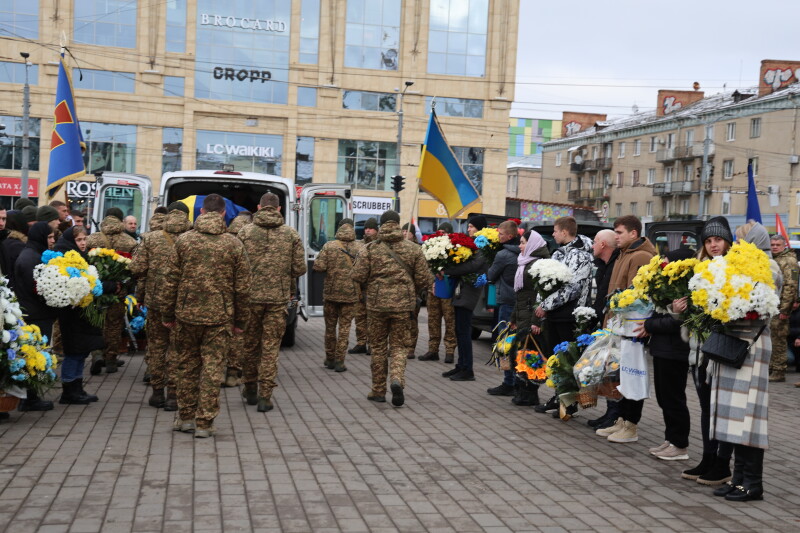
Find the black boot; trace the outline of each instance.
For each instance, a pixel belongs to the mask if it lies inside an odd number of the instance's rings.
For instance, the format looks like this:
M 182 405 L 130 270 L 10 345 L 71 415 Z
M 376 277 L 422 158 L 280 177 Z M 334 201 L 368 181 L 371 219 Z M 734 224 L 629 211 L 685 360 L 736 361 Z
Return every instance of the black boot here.
M 737 444 L 735 452 L 736 456 L 742 455 L 744 460 L 743 463 L 743 479 L 742 484 L 725 496 L 726 500 L 731 501 L 743 501 L 763 500 L 763 462 L 764 450 L 762 449 Z
M 700 476 L 707 473 L 713 465 L 717 455 L 714 453 L 709 454 L 703 454 L 701 461 L 698 465 L 693 468 L 683 471 L 681 475 L 683 479 L 695 480 Z
M 27 390 L 27 398 L 20 401 L 18 408 L 19 411 L 45 411 L 52 410 L 54 406 L 52 401 L 43 400 L 32 390 Z
M 714 462 L 711 468 L 705 473 L 700 475 L 697 479 L 697 483 L 709 486 L 715 486 L 723 484 L 731 479 L 732 475 L 730 468 L 730 458 L 720 458 L 719 456 L 715 456 Z
M 616 420 L 619 416 L 618 407 L 618 402 L 613 402 L 606 399 L 606 410 L 604 414 L 599 418 L 593 419 L 587 421 L 587 425 L 596 429 L 597 429 L 602 425 L 608 420 L 610 419 L 616 422 Z
M 534 406 L 534 410 L 538 413 L 544 413 L 556 411 L 557 412 L 559 407 L 559 403 L 557 395 L 553 395 L 545 404 L 541 404 Z
M 59 403 L 62 404 L 69 404 L 86 405 L 90 403 L 89 399 L 81 394 L 80 384 L 77 379 L 72 381 L 62 383 L 62 394 Z
M 82 396 L 88 399 L 89 402 L 97 402 L 99 398 L 95 395 L 87 393 L 83 387 L 83 379 L 81 378 L 76 380 L 78 384 L 77 388 L 78 388 Z
M 737 489 L 737 487 L 743 485 L 744 467 L 744 455 L 737 452 L 734 456 L 734 467 L 731 480 L 714 490 L 714 496 L 723 497 Z
M 512 398 L 511 403 L 515 405 L 519 405 L 519 403 L 522 399 L 524 385 L 521 379 L 515 379 L 514 386 L 514 393 Z

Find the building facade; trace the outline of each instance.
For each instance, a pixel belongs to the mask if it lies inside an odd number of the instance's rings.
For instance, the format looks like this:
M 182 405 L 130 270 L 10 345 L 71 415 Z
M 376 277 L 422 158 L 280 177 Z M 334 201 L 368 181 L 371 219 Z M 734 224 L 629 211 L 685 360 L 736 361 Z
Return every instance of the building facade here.
M 218 168 L 227 163 L 237 170 L 272 173 L 295 179 L 297 186 L 312 182 L 352 183 L 355 195 L 363 199 L 392 197 L 390 177 L 399 173 L 407 178 L 401 204 L 407 217 L 412 212 L 418 163 L 432 101 L 449 142 L 484 199 L 484 210 L 496 211 L 504 206 L 507 142 L 506 132 L 514 86 L 519 0 L 293 0 L 225 4 L 211 0 L 170 0 L 162 3 L 137 0 L 71 0 L 55 3 L 38 0 L 13 0 L 0 6 L 0 36 L 5 56 L 0 63 L 0 107 L 7 137 L 0 138 L 0 173 L 12 183 L 19 177 L 21 89 L 26 70 L 20 52 L 30 53 L 28 72 L 31 88 L 31 177 L 42 189 L 47 172 L 59 53 L 58 43 L 66 36 L 79 119 L 87 146 L 85 157 L 87 172 L 118 171 L 149 175 L 157 191 L 163 171 Z M 403 114 L 402 150 L 397 150 L 399 113 Z

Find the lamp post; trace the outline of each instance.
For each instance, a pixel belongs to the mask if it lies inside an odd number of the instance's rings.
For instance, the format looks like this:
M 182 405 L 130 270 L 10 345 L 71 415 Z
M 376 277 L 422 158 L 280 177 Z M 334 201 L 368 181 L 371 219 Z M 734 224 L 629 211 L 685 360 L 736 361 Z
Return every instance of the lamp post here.
M 29 138 L 29 111 L 30 105 L 29 82 L 28 74 L 31 63 L 28 61 L 29 53 L 21 51 L 20 55 L 25 61 L 25 81 L 23 93 L 22 142 L 21 182 L 21 198 L 28 198 L 29 178 L 30 147 Z
M 399 96 L 398 117 L 398 123 L 397 146 L 398 176 L 402 176 L 402 145 L 403 123 L 403 101 L 405 93 L 414 83 L 414 81 L 405 81 L 404 86 Z M 399 197 L 399 191 L 394 199 L 395 208 L 399 213 L 399 206 L 400 202 Z

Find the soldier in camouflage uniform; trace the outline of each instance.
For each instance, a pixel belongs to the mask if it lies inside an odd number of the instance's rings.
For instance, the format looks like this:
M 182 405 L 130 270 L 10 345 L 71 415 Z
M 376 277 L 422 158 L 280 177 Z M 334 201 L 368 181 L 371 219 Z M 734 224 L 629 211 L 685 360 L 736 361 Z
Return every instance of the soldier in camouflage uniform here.
M 204 200 L 200 216 L 195 220 L 194 228 L 179 237 L 167 263 L 159 296 L 163 323 L 167 328 L 174 328 L 175 366 L 179 413 L 173 428 L 185 432 L 194 431 L 197 438 L 211 437 L 215 432 L 213 422 L 219 412 L 220 385 L 231 336 L 242 333 L 242 319 L 250 287 L 250 272 L 248 260 L 241 242 L 228 233 L 224 218 L 225 200 L 217 194 L 210 194 Z
M 254 215 L 252 223 L 245 226 L 238 235 L 250 260 L 252 283 L 249 297 L 250 303 L 243 366 L 244 397 L 249 405 L 257 404 L 258 412 L 267 412 L 273 409 L 271 397 L 276 384 L 277 369 L 280 345 L 286 326 L 287 308 L 292 296 L 291 292 L 296 278 L 306 273 L 305 252 L 298 233 L 284 223 L 278 197 L 272 193 L 266 193 L 260 200 L 258 212 Z
M 188 207 L 180 202 L 173 202 L 169 207 L 169 212 L 163 219 L 163 230 L 144 233 L 130 266 L 131 273 L 137 278 L 141 292 L 145 297 L 138 302 L 147 306 L 146 332 L 148 343 L 145 359 L 150 377 L 150 385 L 153 389 L 148 405 L 158 408 L 163 407 L 167 411 L 177 411 L 177 397 L 175 385 L 174 348 L 171 343 L 171 331 L 163 326 L 162 304 L 159 300 L 158 295 L 167 264 L 178 237 L 192 228 L 188 218 Z M 166 398 L 164 392 L 164 387 L 168 388 Z
M 124 300 L 110 306 L 106 311 L 103 332 L 105 347 L 103 351 L 103 363 L 99 359 L 94 361 L 91 367 L 91 374 L 99 374 L 100 368 L 105 365 L 106 373 L 115 373 L 120 365 L 117 357 L 120 352 L 120 345 L 122 338 L 126 308 Z M 101 231 L 93 233 L 87 238 L 87 249 L 100 248 L 107 248 L 132 254 L 137 246 L 137 241 L 124 232 L 123 213 L 119 208 L 109 208 L 101 224 Z
M 771 249 L 773 258 L 778 264 L 783 276 L 783 286 L 780 297 L 779 314 L 771 319 L 770 326 L 772 345 L 772 352 L 769 367 L 770 371 L 769 382 L 784 382 L 787 365 L 787 346 L 789 330 L 789 318 L 797 301 L 798 289 L 798 279 L 800 272 L 797 259 L 794 251 L 787 247 L 787 243 L 784 237 L 779 234 L 771 235 Z
M 445 327 L 444 345 L 445 349 L 445 363 L 449 364 L 453 363 L 454 355 L 457 345 L 455 330 L 455 316 L 452 298 L 443 299 L 434 295 L 432 286 L 427 295 L 426 305 L 428 314 L 429 345 L 427 353 L 419 357 L 419 361 L 439 361 L 439 346 L 442 339 L 442 319 L 444 319 Z M 448 222 L 442 222 L 437 230 L 447 234 L 453 233 L 453 226 Z
M 241 359 L 244 352 L 245 340 L 247 332 L 247 318 L 246 313 L 243 319 L 245 334 L 234 336 L 230 345 L 230 349 L 226 361 L 226 374 L 221 386 L 228 387 L 237 387 L 242 373 L 242 368 Z M 238 232 L 246 225 L 252 222 L 253 214 L 249 211 L 242 211 L 232 220 L 228 227 L 228 233 L 238 237 Z
M 367 345 L 367 324 L 366 301 L 365 291 L 362 291 L 361 297 L 357 303 L 355 309 L 356 339 L 356 345 L 347 352 L 350 354 L 370 354 Z M 364 222 L 364 235 L 362 243 L 362 247 L 376 239 L 378 232 L 378 221 L 374 218 L 370 218 Z
M 162 206 L 158 206 L 154 211 L 149 223 L 149 231 L 160 231 L 163 227 L 164 221 L 168 212 L 168 208 Z
M 432 284 L 433 278 L 419 246 L 403 239 L 399 224 L 399 214 L 390 210 L 382 215 L 378 240 L 369 244 L 359 256 L 354 267 L 353 278 L 357 283 L 366 283 L 369 341 L 371 351 L 372 389 L 368 396 L 370 401 L 385 402 L 387 372 L 390 379 L 393 405 L 398 407 L 404 404 L 405 368 L 410 342 L 409 321 L 415 309 L 417 294 Z M 390 370 L 388 360 L 390 348 L 392 358 Z
M 325 353 L 324 366 L 337 372 L 343 372 L 347 370 L 344 364 L 350 329 L 354 314 L 355 307 L 360 299 L 360 286 L 352 278 L 353 265 L 362 247 L 361 243 L 356 241 L 352 219 L 343 219 L 339 224 L 335 239 L 326 243 L 315 260 L 313 270 L 326 273 L 323 292 L 325 331 Z

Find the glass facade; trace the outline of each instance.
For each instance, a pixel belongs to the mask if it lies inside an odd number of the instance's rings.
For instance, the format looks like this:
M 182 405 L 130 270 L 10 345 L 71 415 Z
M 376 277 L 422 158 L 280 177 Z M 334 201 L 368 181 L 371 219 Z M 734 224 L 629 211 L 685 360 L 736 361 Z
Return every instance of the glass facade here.
M 460 117 L 467 118 L 483 118 L 483 100 L 436 97 L 435 101 L 436 105 L 435 111 L 438 116 Z M 430 110 L 433 97 L 429 96 L 426 99 L 426 113 Z
M 182 146 L 183 130 L 179 128 L 163 128 L 162 135 L 162 173 L 168 172 L 179 171 L 182 169 Z
M 276 0 L 222 4 L 213 0 L 197 0 L 197 34 L 195 84 L 195 97 L 200 98 L 280 104 L 287 104 L 290 43 L 291 2 Z
M 181 77 L 169 76 L 164 76 L 164 96 L 170 96 L 183 97 L 185 93 L 185 78 Z
M 488 0 L 431 0 L 430 13 L 430 24 L 428 48 L 428 73 L 480 77 L 485 75 L 488 17 Z
M 313 87 L 297 87 L 297 105 L 300 106 L 312 107 L 316 107 L 317 103 L 317 89 Z
M 395 94 L 360 91 L 343 91 L 343 108 L 353 110 L 379 111 L 388 112 L 395 112 L 397 96 Z
M 38 38 L 39 13 L 39 0 L 3 0 L 0 4 L 0 35 L 6 35 L 11 37 L 33 39 Z
M 0 169 L 9 170 L 21 170 L 22 158 L 22 136 L 23 130 L 21 117 L 0 116 L 0 123 L 5 126 L 4 135 L 0 135 Z M 40 127 L 40 118 L 29 118 L 29 170 L 39 171 Z
M 389 191 L 392 182 L 386 177 L 397 174 L 397 143 L 390 143 L 367 141 L 339 140 L 337 172 L 337 182 L 349 184 L 358 189 L 363 189 Z
M 75 2 L 74 15 L 74 40 L 79 43 L 103 46 L 134 48 L 136 43 L 137 0 L 81 0 Z
M 344 66 L 349 67 L 388 70 L 398 70 L 398 63 L 401 14 L 401 0 L 347 0 L 346 36 Z
M 299 57 L 299 62 L 305 64 L 318 64 L 318 59 L 320 20 L 320 0 L 301 0 L 300 48 Z
M 83 155 L 87 173 L 92 174 L 98 171 L 126 172 L 131 173 L 135 172 L 135 157 L 137 133 L 135 125 L 125 125 L 101 123 L 82 122 L 81 127 L 86 149 Z
M 166 52 L 184 53 L 186 46 L 186 36 L 187 12 L 186 0 L 167 0 L 166 5 Z
M 234 166 L 234 170 L 282 175 L 282 168 L 281 163 L 282 157 L 283 139 L 281 135 L 235 133 L 217 131 L 209 131 L 197 130 L 196 168 L 220 170 L 223 164 L 230 164 Z
M 75 68 L 72 75 L 73 87 L 76 89 L 85 89 L 133 93 L 135 85 L 135 74 L 130 72 L 121 72 L 79 69 Z
M 295 164 L 295 181 L 296 185 L 304 185 L 312 182 L 313 177 L 314 155 L 314 137 L 297 137 Z
M 452 147 L 454 153 L 458 161 L 468 177 L 479 193 L 482 193 L 483 173 L 483 160 L 484 154 L 482 148 L 464 147 Z
M 8 83 L 25 84 L 25 71 L 26 67 L 25 63 L 0 61 L 0 83 Z M 38 85 L 38 65 L 32 65 L 28 67 L 28 77 L 29 85 Z

